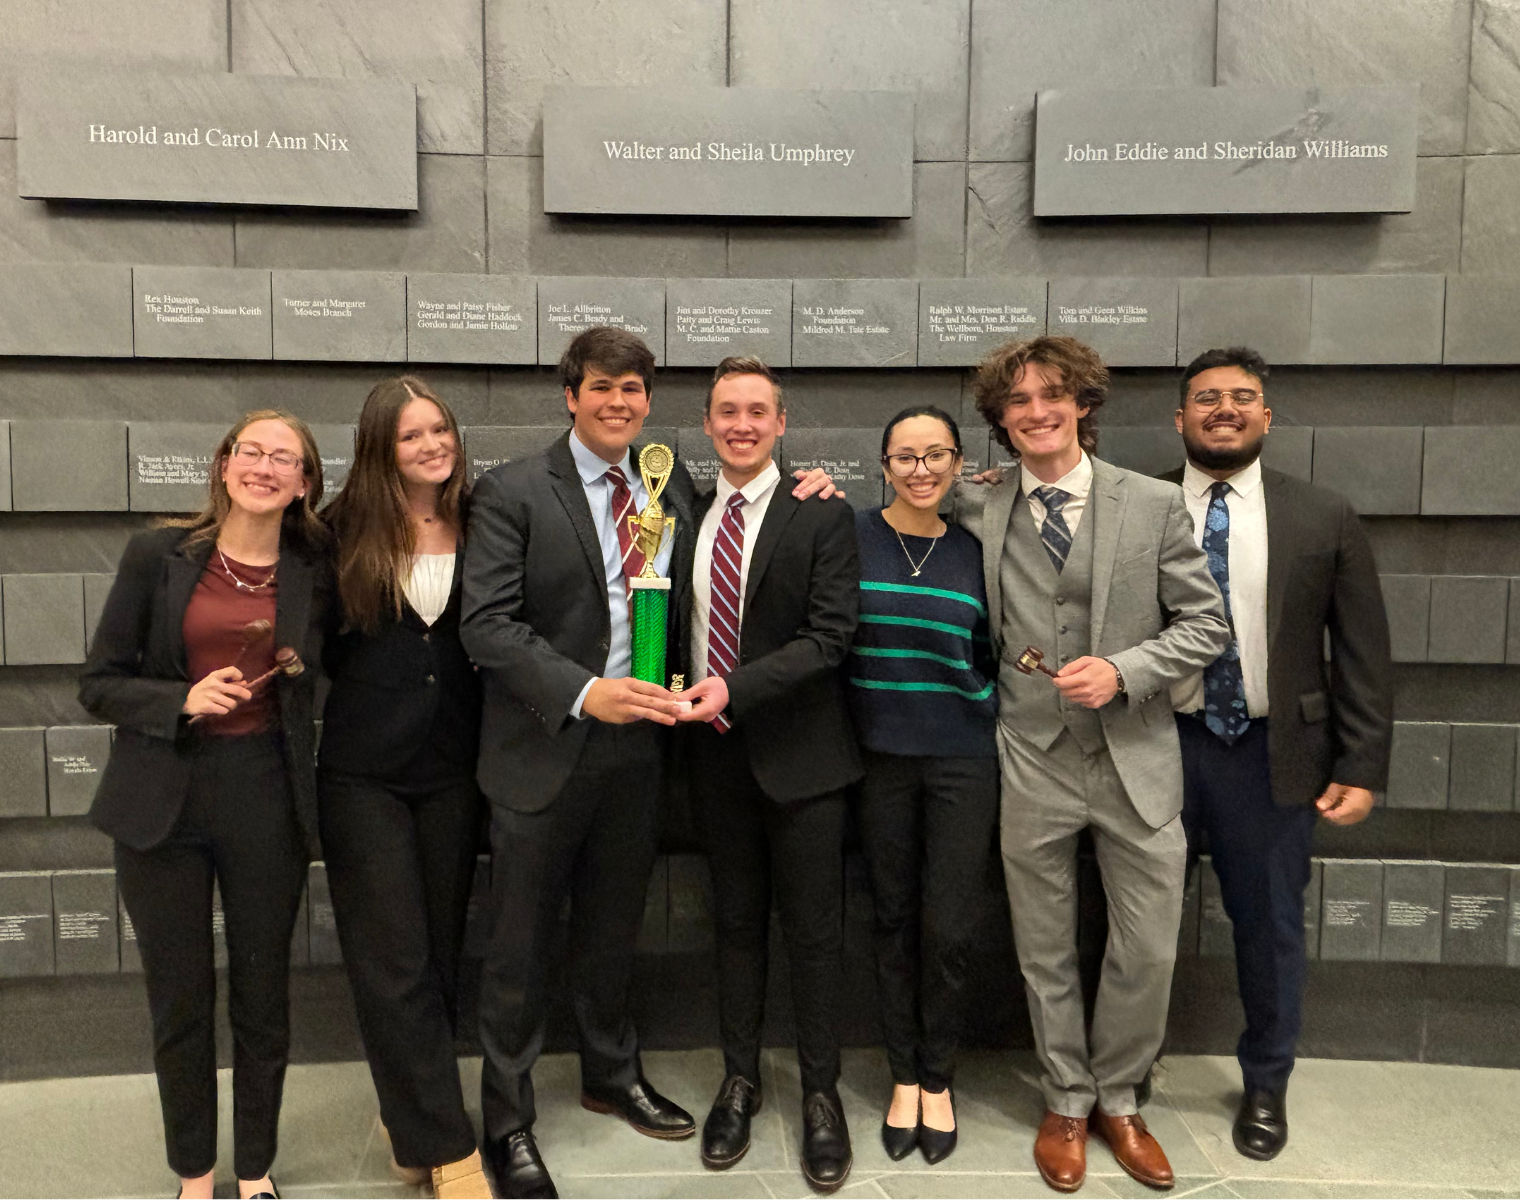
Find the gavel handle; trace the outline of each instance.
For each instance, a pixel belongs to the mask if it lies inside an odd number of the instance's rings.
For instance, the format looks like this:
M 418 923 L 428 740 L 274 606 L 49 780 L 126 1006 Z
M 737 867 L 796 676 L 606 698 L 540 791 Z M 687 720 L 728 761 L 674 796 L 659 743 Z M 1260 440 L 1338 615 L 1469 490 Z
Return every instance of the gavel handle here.
M 1053 679 L 1057 677 L 1058 672 L 1046 666 L 1043 662 L 1035 663 L 1037 669 Z
M 275 676 L 287 672 L 287 666 L 277 665 L 254 679 L 243 684 L 252 692 Z M 194 725 L 212 714 L 199 714 L 191 717 L 187 724 Z

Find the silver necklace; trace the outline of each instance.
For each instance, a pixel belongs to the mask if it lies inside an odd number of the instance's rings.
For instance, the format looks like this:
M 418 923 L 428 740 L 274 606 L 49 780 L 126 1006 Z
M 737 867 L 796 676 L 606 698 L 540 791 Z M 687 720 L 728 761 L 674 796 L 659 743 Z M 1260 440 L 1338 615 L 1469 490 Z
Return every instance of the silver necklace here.
M 251 592 L 258 592 L 268 587 L 274 582 L 276 570 L 271 570 L 269 577 L 260 584 L 250 584 L 245 582 L 232 571 L 222 551 L 218 545 L 217 550 L 224 571 L 239 589 Z
M 907 549 L 901 533 L 893 527 L 894 532 L 912 569 L 910 577 L 918 577 L 921 573 L 923 567 L 938 542 L 943 535 L 938 535 L 931 539 L 931 545 L 921 560 L 915 563 Z

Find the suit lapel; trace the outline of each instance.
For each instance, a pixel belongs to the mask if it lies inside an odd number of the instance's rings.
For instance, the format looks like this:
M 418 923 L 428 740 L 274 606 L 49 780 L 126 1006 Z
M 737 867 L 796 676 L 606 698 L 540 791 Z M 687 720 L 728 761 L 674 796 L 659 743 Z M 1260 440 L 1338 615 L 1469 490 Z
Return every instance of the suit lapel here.
M 550 447 L 547 456 L 552 488 L 563 506 L 580 543 L 594 578 L 605 588 L 605 571 L 600 542 L 593 521 L 585 489 L 569 447 L 568 432 Z
M 1288 514 L 1282 489 L 1284 476 L 1275 471 L 1262 468 L 1263 495 L 1267 526 L 1267 610 L 1268 654 L 1269 660 L 1283 612 L 1288 580 L 1292 569 L 1294 555 Z
M 983 512 L 982 537 L 984 584 L 989 601 L 988 605 L 990 634 L 995 646 L 1000 642 L 1002 605 L 1000 567 L 1007 534 L 1015 503 L 1022 498 L 1020 469 L 1015 465 L 1013 478 L 1000 486 L 993 487 L 988 495 Z
M 1112 578 L 1117 556 L 1124 514 L 1123 497 L 1124 476 L 1120 471 L 1097 459 L 1091 459 L 1093 470 L 1093 483 L 1087 512 L 1083 520 L 1092 520 L 1093 548 L 1091 646 L 1095 652 L 1100 643 Z
M 785 530 L 802 502 L 798 500 L 785 487 L 785 479 L 777 483 L 756 539 L 751 558 L 745 590 L 744 605 L 741 621 L 746 617 L 753 597 Z
M 174 664 L 182 676 L 188 679 L 188 658 L 183 636 L 183 617 L 197 583 L 214 548 L 214 542 L 207 542 L 190 549 L 178 548 L 167 560 L 166 600 L 165 609 L 168 616 L 168 633 Z
M 283 647 L 302 648 L 305 644 L 305 634 L 309 621 L 314 567 L 308 560 L 296 552 L 288 550 L 280 555 L 276 601 L 275 642 L 276 649 Z M 308 668 L 313 668 L 318 664 L 306 664 Z

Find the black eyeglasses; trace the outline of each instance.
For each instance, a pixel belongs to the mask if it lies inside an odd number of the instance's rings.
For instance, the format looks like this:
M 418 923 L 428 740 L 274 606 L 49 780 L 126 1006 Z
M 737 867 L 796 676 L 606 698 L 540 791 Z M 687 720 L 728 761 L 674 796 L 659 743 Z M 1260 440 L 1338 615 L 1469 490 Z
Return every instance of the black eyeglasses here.
M 906 479 L 916 472 L 918 464 L 922 463 L 927 471 L 935 475 L 943 474 L 951 469 L 957 452 L 951 449 L 935 449 L 924 455 L 916 455 L 909 453 L 901 453 L 883 456 L 882 461 L 894 476 Z

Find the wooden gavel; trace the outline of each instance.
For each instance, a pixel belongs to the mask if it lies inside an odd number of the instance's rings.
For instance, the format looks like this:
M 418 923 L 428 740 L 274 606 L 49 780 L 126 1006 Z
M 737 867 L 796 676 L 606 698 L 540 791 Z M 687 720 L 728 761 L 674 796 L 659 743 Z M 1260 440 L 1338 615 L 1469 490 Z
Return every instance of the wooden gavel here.
M 1031 646 L 1027 646 L 1014 662 L 1014 666 L 1021 672 L 1027 675 L 1031 675 L 1037 670 L 1054 679 L 1058 674 L 1043 663 L 1044 653 L 1040 650 Z
M 282 647 L 275 652 L 275 666 L 254 679 L 243 684 L 252 692 L 278 674 L 292 677 L 300 675 L 304 670 L 304 663 L 297 652 L 292 647 Z M 213 714 L 199 714 L 190 718 L 188 724 L 193 725 Z

